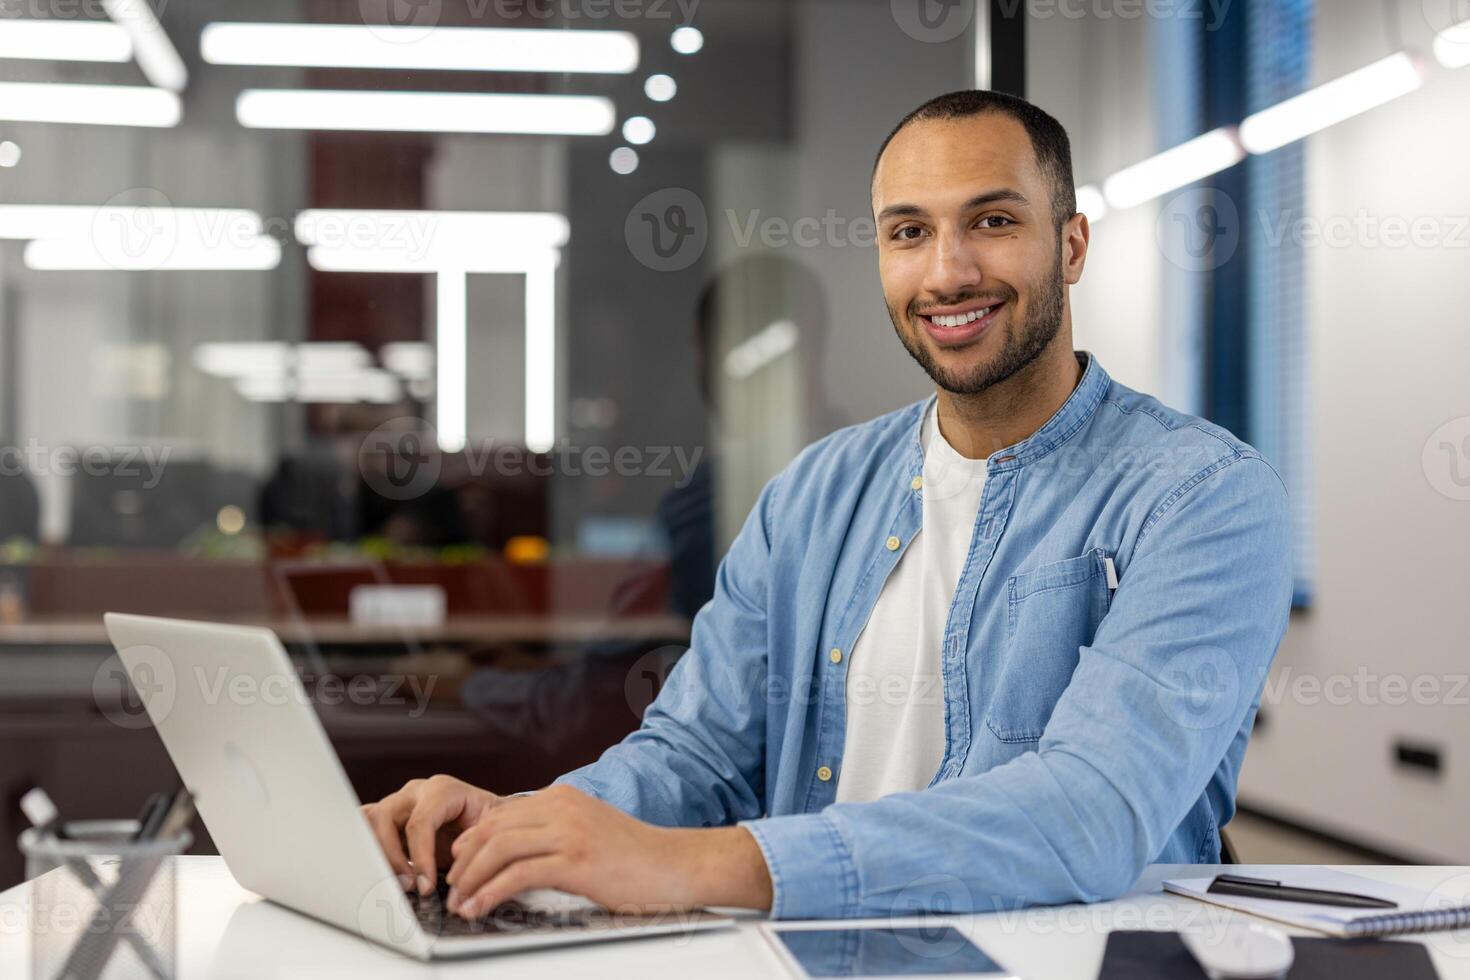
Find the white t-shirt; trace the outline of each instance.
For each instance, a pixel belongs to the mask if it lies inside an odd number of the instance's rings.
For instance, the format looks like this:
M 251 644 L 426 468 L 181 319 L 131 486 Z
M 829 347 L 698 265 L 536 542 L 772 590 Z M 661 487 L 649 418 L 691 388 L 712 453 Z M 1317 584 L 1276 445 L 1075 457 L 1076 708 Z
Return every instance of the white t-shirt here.
M 850 655 L 846 692 L 847 715 L 844 754 L 836 795 L 837 802 L 865 802 L 896 792 L 922 790 L 929 785 L 943 758 L 945 739 L 945 710 L 942 668 L 942 643 L 950 607 L 969 548 L 986 477 L 986 459 L 968 459 L 954 450 L 939 431 L 936 406 L 930 409 L 923 426 L 922 525 L 891 572 Z

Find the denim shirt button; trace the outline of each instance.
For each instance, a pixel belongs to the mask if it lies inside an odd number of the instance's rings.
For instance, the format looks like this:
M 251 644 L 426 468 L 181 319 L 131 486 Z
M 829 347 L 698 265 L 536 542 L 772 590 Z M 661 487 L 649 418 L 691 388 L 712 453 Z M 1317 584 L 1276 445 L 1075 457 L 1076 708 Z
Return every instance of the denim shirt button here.
M 816 775 L 818 779 L 823 782 L 827 782 L 831 780 L 833 775 L 832 770 L 826 766 L 822 766 L 818 768 Z

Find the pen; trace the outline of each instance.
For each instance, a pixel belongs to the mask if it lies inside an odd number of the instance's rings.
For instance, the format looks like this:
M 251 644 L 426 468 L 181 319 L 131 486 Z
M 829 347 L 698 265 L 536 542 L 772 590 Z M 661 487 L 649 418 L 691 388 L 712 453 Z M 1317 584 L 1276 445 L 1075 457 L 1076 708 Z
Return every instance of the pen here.
M 26 793 L 21 802 L 22 811 L 41 835 L 51 834 L 59 840 L 70 840 L 62 833 L 59 812 L 44 790 L 38 787 Z M 156 951 L 135 931 L 130 931 L 123 937 L 152 975 L 160 980 L 168 980 L 172 973 L 160 960 Z M 63 866 L 85 887 L 102 901 L 108 892 L 107 885 L 100 879 L 87 861 L 73 859 L 64 861 Z M 167 800 L 166 794 L 154 794 L 161 801 Z
M 171 798 L 169 794 L 158 792 L 149 795 L 142 808 L 137 819 L 138 826 L 132 838 L 134 842 L 150 839 L 157 829 L 163 818 Z
M 45 836 L 49 834 L 60 840 L 69 839 L 57 808 L 47 793 L 40 787 L 34 787 L 22 796 L 20 803 L 21 810 L 40 835 Z
M 1280 881 L 1222 874 L 1213 879 L 1207 891 L 1212 893 L 1271 899 L 1272 900 L 1358 908 L 1397 908 L 1397 903 L 1376 897 L 1352 893 L 1284 885 Z

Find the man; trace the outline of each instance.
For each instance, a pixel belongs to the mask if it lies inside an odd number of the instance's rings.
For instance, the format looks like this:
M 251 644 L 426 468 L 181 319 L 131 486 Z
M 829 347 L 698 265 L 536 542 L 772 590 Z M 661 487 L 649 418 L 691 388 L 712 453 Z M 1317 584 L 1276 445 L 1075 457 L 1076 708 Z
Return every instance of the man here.
M 937 385 L 937 396 L 816 442 L 769 483 L 719 569 L 714 599 L 695 618 L 691 643 L 637 732 L 547 790 L 507 800 L 444 776 L 413 782 L 365 811 L 395 870 L 424 891 L 447 865 L 452 909 L 473 917 L 527 887 L 557 887 L 614 907 L 750 906 L 783 918 L 879 916 L 931 907 L 962 911 L 1111 898 L 1129 888 L 1148 862 L 1215 862 L 1266 670 L 1284 631 L 1289 604 L 1288 518 L 1283 483 L 1257 452 L 1222 430 L 1112 382 L 1094 358 L 1073 353 L 1068 287 L 1080 280 L 1089 244 L 1088 220 L 1075 209 L 1068 137 L 1055 120 L 1024 101 L 990 92 L 959 92 L 933 99 L 903 119 L 880 151 L 871 182 L 882 286 L 897 336 Z

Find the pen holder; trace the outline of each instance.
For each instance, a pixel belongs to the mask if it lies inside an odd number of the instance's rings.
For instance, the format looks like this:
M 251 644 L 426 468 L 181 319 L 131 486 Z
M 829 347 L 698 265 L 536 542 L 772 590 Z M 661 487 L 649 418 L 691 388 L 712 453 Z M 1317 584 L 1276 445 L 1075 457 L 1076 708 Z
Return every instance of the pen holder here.
M 131 838 L 138 824 L 132 820 L 67 822 L 67 840 L 30 829 L 20 835 L 20 848 L 25 856 L 29 883 L 29 925 L 32 950 L 31 980 L 98 980 L 102 978 L 141 978 L 171 980 L 176 974 L 176 899 L 175 856 L 187 849 L 193 840 L 187 831 L 173 838 L 134 842 Z

